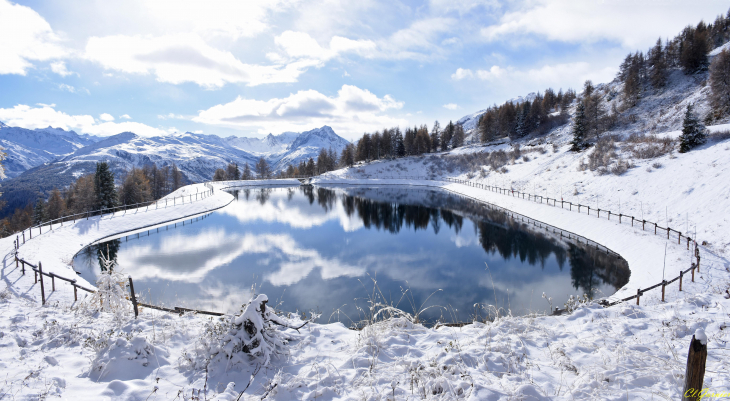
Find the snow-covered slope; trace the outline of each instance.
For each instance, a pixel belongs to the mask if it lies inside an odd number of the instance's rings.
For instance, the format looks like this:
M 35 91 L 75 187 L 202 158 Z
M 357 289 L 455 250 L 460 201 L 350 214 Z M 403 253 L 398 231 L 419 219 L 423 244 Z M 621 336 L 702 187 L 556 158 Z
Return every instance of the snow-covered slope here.
M 64 155 L 69 154 L 83 147 L 94 143 L 98 138 L 87 135 L 79 135 L 73 131 L 66 131 L 60 128 L 28 129 L 16 127 L 10 127 L 0 121 L 0 144 L 7 156 L 3 163 L 7 177 L 11 178 L 16 177 L 30 168 L 46 163 Z
M 321 149 L 333 149 L 339 157 L 340 152 L 350 143 L 335 133 L 331 127 L 327 126 L 322 127 L 301 133 L 287 148 L 286 150 L 278 154 L 271 155 L 271 161 L 275 166 L 276 171 L 285 169 L 288 164 L 297 165 L 302 161 L 307 161 L 310 157 L 316 159 Z
M 255 138 L 231 136 L 224 139 L 231 145 L 231 146 L 250 153 L 260 155 L 267 155 L 273 153 L 278 153 L 286 150 L 289 145 L 300 135 L 300 133 L 288 132 L 284 132 L 284 133 L 277 135 L 270 134 L 263 138 Z

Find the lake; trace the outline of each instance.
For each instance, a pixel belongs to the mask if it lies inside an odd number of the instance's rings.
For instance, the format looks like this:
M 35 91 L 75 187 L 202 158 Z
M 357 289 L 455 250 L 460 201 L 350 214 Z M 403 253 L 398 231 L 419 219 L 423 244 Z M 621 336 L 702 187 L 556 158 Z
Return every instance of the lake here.
M 93 284 L 101 271 L 98 255 L 102 251 L 116 260 L 116 268 L 133 277 L 136 290 L 146 302 L 155 304 L 233 313 L 255 293 L 267 293 L 270 305 L 289 312 L 321 313 L 320 322 L 339 321 L 352 326 L 368 316 L 370 303 L 391 304 L 408 313 L 418 312 L 423 322 L 462 322 L 487 316 L 489 305 L 500 307 L 503 314 L 550 313 L 550 305 L 542 294 L 552 298 L 552 307 L 562 307 L 570 295 L 587 295 L 592 298 L 609 296 L 628 282 L 629 270 L 625 260 L 515 221 L 502 211 L 485 208 L 483 204 L 443 190 L 420 187 L 302 187 L 253 188 L 230 191 L 236 198 L 230 205 L 206 215 L 106 242 L 84 249 L 74 259 L 74 268 Z

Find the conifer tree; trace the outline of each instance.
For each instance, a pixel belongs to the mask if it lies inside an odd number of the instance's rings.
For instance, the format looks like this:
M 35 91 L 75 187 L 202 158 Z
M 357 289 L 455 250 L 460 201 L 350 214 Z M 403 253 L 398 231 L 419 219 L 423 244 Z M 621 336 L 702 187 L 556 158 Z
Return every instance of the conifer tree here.
M 262 157 L 261 157 L 255 166 L 256 171 L 258 174 L 258 178 L 261 179 L 267 179 L 271 177 L 272 172 L 270 167 L 267 161 Z
M 434 152 L 438 151 L 439 148 L 441 144 L 440 141 L 440 125 L 438 121 L 435 121 L 434 125 L 431 132 L 431 150 Z
M 118 198 L 114 182 L 114 176 L 110 169 L 109 164 L 105 161 L 96 163 L 96 172 L 94 178 L 94 186 L 96 197 L 96 209 L 108 209 L 116 206 Z
M 454 128 L 454 134 L 452 140 L 452 144 L 453 148 L 455 148 L 460 147 L 464 145 L 465 137 L 465 133 L 462 125 L 455 125 Z
M 394 143 L 395 153 L 397 157 L 401 157 L 405 156 L 406 152 L 403 137 L 399 128 L 397 127 L 396 126 L 394 138 Z
M 45 202 L 40 198 L 39 198 L 33 211 L 32 224 L 34 225 L 38 225 L 42 223 L 47 220 L 47 214 Z
M 680 136 L 680 143 L 679 152 L 683 153 L 687 152 L 693 148 L 706 142 L 706 129 L 692 109 L 692 105 L 688 105 L 683 122 L 682 134 Z
M 586 121 L 585 112 L 585 107 L 581 101 L 578 105 L 577 111 L 573 123 L 573 139 L 571 143 L 572 145 L 570 150 L 578 152 L 584 149 L 586 145 L 585 139 L 586 133 L 586 129 L 585 125 Z
M 662 47 L 661 37 L 656 41 L 656 45 L 651 50 L 649 54 L 649 63 L 651 67 L 650 79 L 651 83 L 654 88 L 662 88 L 666 83 L 667 67 L 665 53 Z

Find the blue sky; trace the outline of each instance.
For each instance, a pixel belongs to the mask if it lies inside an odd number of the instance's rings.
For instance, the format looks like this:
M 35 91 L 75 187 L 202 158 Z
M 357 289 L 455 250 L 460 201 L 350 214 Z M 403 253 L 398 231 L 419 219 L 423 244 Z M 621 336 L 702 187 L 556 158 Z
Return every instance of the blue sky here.
M 174 1 L 147 0 L 103 1 L 75 0 L 0 2 L 0 122 L 30 128 L 51 126 L 104 136 L 130 130 L 141 135 L 157 135 L 188 131 L 219 135 L 258 136 L 311 129 L 327 124 L 347 140 L 386 127 L 447 122 L 511 98 L 547 88 L 580 88 L 587 78 L 597 83 L 610 81 L 627 52 L 647 49 L 659 38 L 674 37 L 684 26 L 728 12 L 730 0 L 653 1 L 552 1 L 440 0 L 424 1 L 329 0 L 312 2 L 294 0 Z

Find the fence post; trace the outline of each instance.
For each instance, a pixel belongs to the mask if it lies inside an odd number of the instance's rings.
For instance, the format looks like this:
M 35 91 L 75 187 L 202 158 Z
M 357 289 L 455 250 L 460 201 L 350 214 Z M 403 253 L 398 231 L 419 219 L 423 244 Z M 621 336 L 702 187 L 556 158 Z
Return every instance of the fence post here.
M 641 290 L 639 289 L 637 289 L 636 303 L 637 307 L 640 303 Z
M 600 213 L 601 209 L 599 208 L 597 211 L 597 217 L 600 218 Z
M 55 275 L 53 273 L 49 273 L 50 276 L 52 280 L 52 292 L 55 292 Z
M 681 232 L 678 232 L 678 244 L 682 245 L 681 244 Z
M 682 284 L 684 271 L 680 271 L 679 282 L 679 290 L 681 293 L 682 289 Z
M 695 243 L 695 254 L 697 261 L 697 271 L 700 272 L 700 256 L 699 249 L 696 242 Z
M 666 280 L 663 280 L 662 283 L 662 302 L 665 302 L 665 294 Z
M 621 223 L 621 220 L 622 214 L 619 214 L 619 223 Z
M 667 239 L 671 238 L 670 237 L 670 229 L 671 228 L 667 227 Z
M 655 224 L 655 236 L 657 233 L 657 223 L 653 223 Z
M 633 228 L 634 219 L 633 215 L 632 218 L 631 225 Z
M 609 209 L 608 214 L 608 219 L 609 221 L 611 216 L 611 212 Z
M 42 267 L 41 263 L 39 260 L 38 266 L 38 270 L 40 278 L 40 284 L 42 299 L 42 304 L 45 305 L 46 299 L 45 300 L 44 283 L 43 278 Z
M 129 278 L 129 279 L 131 298 L 134 308 L 135 318 L 139 317 L 138 316 L 138 308 L 136 296 L 134 291 L 133 282 L 131 275 L 127 277 Z
M 75 283 L 72 283 L 74 290 L 74 300 L 77 301 L 77 287 Z
M 695 280 L 694 281 L 695 271 L 695 265 L 693 262 L 691 266 L 692 268 L 691 273 L 692 271 L 691 281 L 694 282 Z
M 702 329 L 697 329 L 691 340 L 689 348 L 685 376 L 685 380 L 683 392 L 683 399 L 688 400 L 700 400 L 702 391 L 707 357 L 707 337 Z

